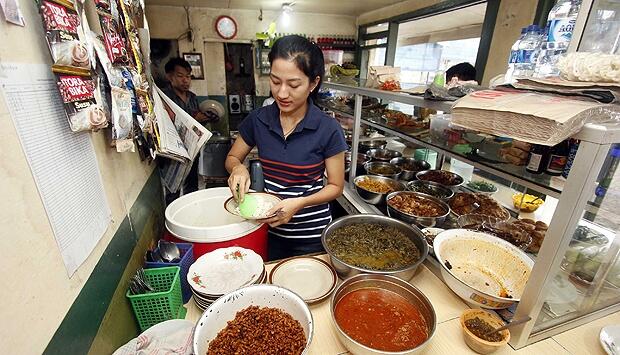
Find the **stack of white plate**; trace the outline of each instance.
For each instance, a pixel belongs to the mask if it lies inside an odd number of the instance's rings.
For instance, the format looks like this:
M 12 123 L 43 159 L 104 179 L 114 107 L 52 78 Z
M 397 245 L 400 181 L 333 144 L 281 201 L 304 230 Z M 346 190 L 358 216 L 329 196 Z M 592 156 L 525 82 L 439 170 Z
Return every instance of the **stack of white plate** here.
M 187 274 L 187 279 L 193 294 L 194 301 L 198 307 L 204 310 L 212 303 L 224 294 L 231 292 L 248 285 L 264 283 L 267 277 L 264 264 L 262 258 L 252 250 L 239 247 L 231 247 L 218 249 L 203 255 L 199 258 L 191 265 Z

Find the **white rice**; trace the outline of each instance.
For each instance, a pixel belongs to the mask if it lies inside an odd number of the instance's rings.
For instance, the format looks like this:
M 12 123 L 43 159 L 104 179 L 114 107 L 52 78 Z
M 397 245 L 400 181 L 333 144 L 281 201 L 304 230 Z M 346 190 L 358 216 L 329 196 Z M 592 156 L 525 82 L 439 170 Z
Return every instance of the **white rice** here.
M 254 218 L 263 218 L 268 217 L 268 213 L 275 205 L 274 201 L 269 201 L 264 199 L 259 196 L 256 196 L 257 201 L 258 205 L 251 217 Z M 238 204 L 235 208 L 235 212 L 240 215 L 241 215 L 240 210 Z

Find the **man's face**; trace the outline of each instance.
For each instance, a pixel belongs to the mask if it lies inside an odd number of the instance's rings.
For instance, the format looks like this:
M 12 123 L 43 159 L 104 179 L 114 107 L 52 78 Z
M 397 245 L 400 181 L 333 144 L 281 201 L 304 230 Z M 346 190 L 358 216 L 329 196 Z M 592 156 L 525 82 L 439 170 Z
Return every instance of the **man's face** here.
M 177 90 L 184 92 L 189 91 L 191 83 L 191 71 L 187 69 L 180 66 L 175 66 L 174 71 L 167 74 L 167 77 L 170 82 L 172 87 Z

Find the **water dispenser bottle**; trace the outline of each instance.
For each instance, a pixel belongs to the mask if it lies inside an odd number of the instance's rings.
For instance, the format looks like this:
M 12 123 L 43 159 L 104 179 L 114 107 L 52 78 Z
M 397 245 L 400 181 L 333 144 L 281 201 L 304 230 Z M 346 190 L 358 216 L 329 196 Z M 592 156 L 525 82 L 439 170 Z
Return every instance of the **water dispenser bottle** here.
M 259 160 L 251 160 L 250 163 L 250 174 L 251 182 L 250 189 L 259 192 L 263 192 L 265 187 L 263 172 L 262 165 Z

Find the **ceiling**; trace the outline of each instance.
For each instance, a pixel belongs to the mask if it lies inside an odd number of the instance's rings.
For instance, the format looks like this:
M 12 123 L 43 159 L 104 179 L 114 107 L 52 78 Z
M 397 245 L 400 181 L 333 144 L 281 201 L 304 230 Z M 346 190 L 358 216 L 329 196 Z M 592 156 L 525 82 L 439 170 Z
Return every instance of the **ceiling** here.
M 454 11 L 399 24 L 398 33 L 399 40 L 407 38 L 424 36 L 439 32 L 470 27 L 474 25 L 479 25 L 483 23 L 486 9 L 486 3 L 483 3 Z
M 259 10 L 259 9 L 276 11 L 280 10 L 283 3 L 289 2 L 294 2 L 293 10 L 299 12 L 333 14 L 357 16 L 363 13 L 374 10 L 397 3 L 404 1 L 402 0 L 299 0 L 297 1 L 289 0 L 189 0 L 145 0 L 146 5 L 188 6 L 193 7 L 225 8 Z

